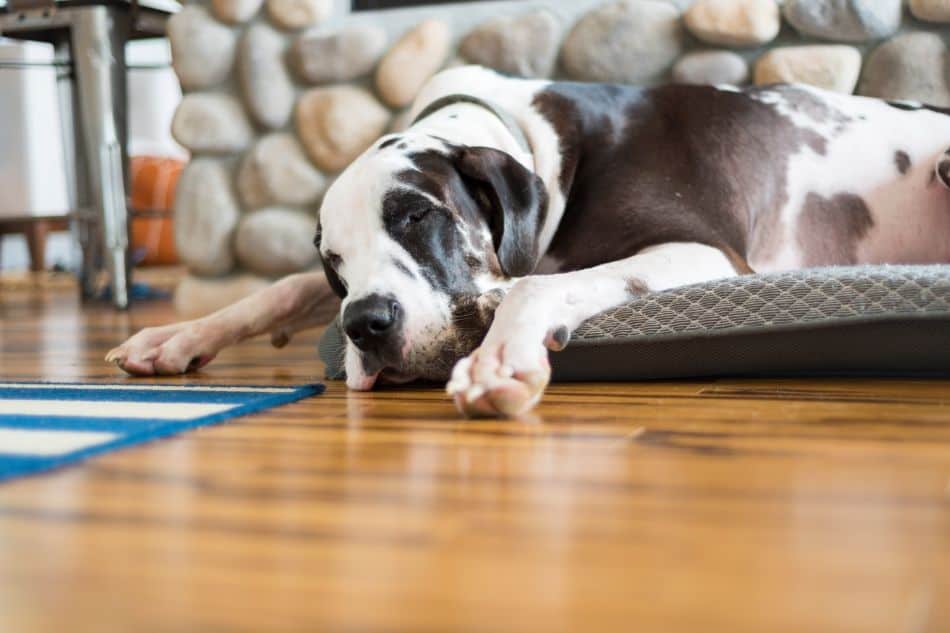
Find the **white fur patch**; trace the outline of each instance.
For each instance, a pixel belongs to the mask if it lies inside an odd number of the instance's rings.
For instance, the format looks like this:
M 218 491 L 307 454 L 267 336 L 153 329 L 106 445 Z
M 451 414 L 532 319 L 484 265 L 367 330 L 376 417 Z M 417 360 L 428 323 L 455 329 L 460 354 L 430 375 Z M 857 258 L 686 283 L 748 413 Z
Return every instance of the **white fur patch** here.
M 565 329 L 570 332 L 587 318 L 632 298 L 632 289 L 641 288 L 653 291 L 724 277 L 735 276 L 735 272 L 727 257 L 717 249 L 697 243 L 670 243 L 651 247 L 629 258 L 584 270 L 546 276 L 532 276 L 519 281 L 497 309 L 494 320 L 481 346 L 470 356 L 458 361 L 446 390 L 462 411 L 473 414 L 493 414 L 516 415 L 529 409 L 538 402 L 550 377 L 546 346 L 559 345 L 553 332 Z
M 868 206 L 874 225 L 857 249 L 858 263 L 937 261 L 950 259 L 950 215 L 945 192 L 936 193 L 929 185 L 929 173 L 938 156 L 950 145 L 950 117 L 926 110 L 905 111 L 875 99 L 842 95 L 811 88 L 803 88 L 812 96 L 847 117 L 849 121 L 843 125 L 833 120 L 821 122 L 798 109 L 777 91 L 763 93 L 759 100 L 772 105 L 798 127 L 815 132 L 828 139 L 826 153 L 822 156 L 806 145 L 789 159 L 786 177 L 788 199 L 780 213 L 780 246 L 778 251 L 767 250 L 775 244 L 753 244 L 748 260 L 754 270 L 764 272 L 800 268 L 806 263 L 798 239 L 798 222 L 809 193 L 829 199 L 840 193 L 860 196 Z M 894 158 L 899 150 L 909 157 L 912 167 L 907 175 L 900 174 Z

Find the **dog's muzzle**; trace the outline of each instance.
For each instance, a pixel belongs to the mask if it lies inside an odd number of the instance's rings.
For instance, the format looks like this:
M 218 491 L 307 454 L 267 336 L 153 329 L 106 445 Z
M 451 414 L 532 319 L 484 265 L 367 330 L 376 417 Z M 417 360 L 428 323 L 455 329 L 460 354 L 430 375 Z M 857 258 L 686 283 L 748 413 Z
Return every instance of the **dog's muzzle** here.
M 367 357 L 384 364 L 386 360 L 394 360 L 393 355 L 399 352 L 404 320 L 404 312 L 400 303 L 394 297 L 378 294 L 372 294 L 348 304 L 342 316 L 342 327 L 350 341 Z

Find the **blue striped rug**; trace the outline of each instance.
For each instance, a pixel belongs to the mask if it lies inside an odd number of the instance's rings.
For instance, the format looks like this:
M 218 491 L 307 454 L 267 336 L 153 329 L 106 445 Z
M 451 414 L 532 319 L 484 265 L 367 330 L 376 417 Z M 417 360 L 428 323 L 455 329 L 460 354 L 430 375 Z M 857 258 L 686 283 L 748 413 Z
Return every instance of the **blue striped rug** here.
M 135 385 L 122 384 L 10 383 L 0 383 L 0 481 L 60 466 L 94 455 L 262 410 L 323 393 L 323 384 L 295 387 Z

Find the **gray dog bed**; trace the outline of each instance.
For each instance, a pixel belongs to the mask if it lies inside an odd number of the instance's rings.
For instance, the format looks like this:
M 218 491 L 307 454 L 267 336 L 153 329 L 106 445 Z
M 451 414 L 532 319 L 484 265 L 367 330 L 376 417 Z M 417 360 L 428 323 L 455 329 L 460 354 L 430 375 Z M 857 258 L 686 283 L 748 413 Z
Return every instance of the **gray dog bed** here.
M 550 354 L 555 381 L 630 380 L 733 375 L 937 375 L 950 374 L 950 265 L 928 266 L 872 266 L 814 269 L 785 273 L 745 276 L 684 287 L 645 296 L 593 317 L 578 327 L 565 351 Z M 341 332 L 335 323 L 320 342 L 320 353 L 330 379 L 343 377 Z

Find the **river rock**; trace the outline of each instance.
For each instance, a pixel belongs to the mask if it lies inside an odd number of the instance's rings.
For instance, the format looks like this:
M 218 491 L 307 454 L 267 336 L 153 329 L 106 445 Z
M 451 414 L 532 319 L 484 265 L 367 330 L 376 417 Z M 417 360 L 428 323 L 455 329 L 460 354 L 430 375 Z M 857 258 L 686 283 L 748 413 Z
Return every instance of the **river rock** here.
M 183 277 L 176 288 L 173 301 L 176 312 L 181 319 L 193 319 L 205 316 L 232 304 L 268 286 L 273 282 L 269 279 L 249 274 L 240 274 L 212 278 L 189 275 Z
M 267 8 L 270 18 L 277 26 L 285 30 L 295 30 L 314 26 L 323 22 L 331 16 L 333 11 L 333 0 L 267 0 Z
M 718 84 L 741 85 L 747 81 L 749 76 L 749 67 L 745 60 L 740 56 L 730 51 L 703 51 L 685 55 L 676 64 L 673 69 L 673 80 L 680 83 L 717 85 Z
M 809 45 L 775 48 L 759 59 L 755 68 L 755 83 L 759 85 L 778 83 L 802 83 L 833 91 L 849 94 L 853 92 L 860 74 L 862 58 L 860 52 L 854 47 L 843 45 Z
M 283 60 L 285 48 L 284 37 L 262 22 L 254 24 L 248 28 L 241 43 L 238 67 L 243 96 L 251 114 L 260 125 L 272 129 L 284 126 L 290 118 L 295 100 L 294 86 Z
M 192 152 L 225 153 L 240 151 L 248 145 L 253 135 L 251 126 L 240 103 L 232 97 L 223 94 L 203 93 L 192 93 L 184 96 L 177 108 L 172 123 L 172 134 L 179 143 Z
M 240 263 L 247 269 L 258 274 L 270 276 L 282 276 L 303 270 L 311 266 L 316 262 L 317 252 L 313 242 L 316 229 L 316 217 L 301 212 L 280 208 L 268 208 L 245 215 L 238 227 L 235 239 L 235 252 Z
M 233 267 L 234 263 L 231 248 L 231 241 L 238 221 L 239 211 L 232 192 L 227 172 L 216 160 L 204 158 L 198 158 L 191 161 L 184 170 L 177 184 L 175 202 L 175 244 L 180 258 L 190 271 L 196 274 L 210 276 L 227 274 Z
M 324 88 L 314 88 L 303 94 L 297 103 L 295 119 L 298 133 L 309 156 L 320 169 L 331 172 L 341 170 L 374 142 L 385 130 L 390 118 L 389 112 L 367 91 L 358 87 L 342 85 Z
M 172 55 L 172 64 L 182 86 L 185 90 L 196 90 L 219 84 L 227 78 L 232 68 L 237 37 L 232 29 L 216 21 L 204 7 L 194 4 L 189 4 L 170 17 L 167 23 L 167 33 L 170 43 Z
M 242 162 L 238 173 L 237 186 L 241 199 L 246 207 L 253 208 L 274 205 L 306 206 L 316 203 L 327 187 L 327 178 L 311 164 L 298 140 L 291 134 L 282 133 L 269 135 L 260 139 L 247 154 Z
M 435 19 L 429 19 L 420 23 L 396 42 L 382 59 L 377 69 L 375 80 L 377 90 L 384 102 L 393 107 L 402 108 L 410 104 L 426 81 L 440 69 L 448 56 L 451 37 L 450 29 L 445 22 Z
M 837 41 L 860 42 L 888 37 L 897 31 L 901 23 L 902 11 L 901 0 L 784 0 L 783 11 L 786 19 L 794 28 L 804 35 Z
M 480 24 L 463 39 L 460 45 L 460 54 L 470 62 L 492 68 L 501 72 L 522 77 L 548 77 L 552 73 L 557 57 L 560 30 L 558 21 L 549 11 L 541 10 L 514 17 L 497 17 Z
M 381 28 L 370 25 L 352 25 L 337 32 L 329 34 L 317 33 L 304 33 L 297 37 L 291 47 L 290 54 L 290 62 L 298 76 L 310 84 L 349 81 L 370 73 L 384 50 L 387 42 L 386 34 Z
M 262 4 L 262 0 L 211 0 L 211 5 L 214 15 L 220 20 L 227 23 L 236 24 L 244 23 L 257 14 Z
M 950 22 L 950 0 L 910 0 L 909 4 L 911 11 L 916 18 L 926 21 L 944 23 Z
M 562 65 L 571 77 L 585 81 L 638 83 L 656 81 L 662 77 L 682 52 L 684 37 L 678 10 L 668 3 L 651 0 L 625 0 L 607 4 L 593 10 L 581 18 L 568 34 L 561 51 Z
M 773 40 L 779 33 L 781 22 L 779 7 L 774 0 L 697 0 L 687 11 L 684 17 L 687 28 L 699 39 L 716 45 L 745 47 L 762 45 Z
M 920 101 L 934 106 L 950 107 L 950 86 L 948 82 L 949 64 L 947 48 L 940 36 L 932 33 L 914 32 L 898 36 L 880 46 L 871 53 L 866 63 L 864 73 L 859 92 L 864 95 L 893 100 L 905 100 Z

